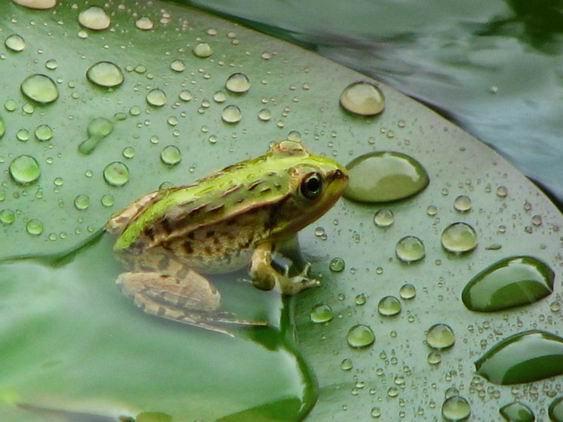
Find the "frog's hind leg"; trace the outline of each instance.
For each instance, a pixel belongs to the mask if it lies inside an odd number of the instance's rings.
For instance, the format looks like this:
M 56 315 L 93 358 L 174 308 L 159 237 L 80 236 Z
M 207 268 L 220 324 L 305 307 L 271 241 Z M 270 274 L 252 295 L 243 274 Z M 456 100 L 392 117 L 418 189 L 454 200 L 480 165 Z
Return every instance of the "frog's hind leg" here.
M 122 273 L 116 281 L 124 294 L 132 299 L 137 306 L 147 313 L 160 317 L 232 336 L 233 334 L 221 326 L 225 324 L 259 326 L 267 325 L 266 321 L 258 321 L 239 319 L 230 313 L 217 311 L 220 305 L 220 294 L 208 280 L 193 270 L 187 269 L 185 274 L 180 277 L 166 275 L 156 272 L 134 272 Z

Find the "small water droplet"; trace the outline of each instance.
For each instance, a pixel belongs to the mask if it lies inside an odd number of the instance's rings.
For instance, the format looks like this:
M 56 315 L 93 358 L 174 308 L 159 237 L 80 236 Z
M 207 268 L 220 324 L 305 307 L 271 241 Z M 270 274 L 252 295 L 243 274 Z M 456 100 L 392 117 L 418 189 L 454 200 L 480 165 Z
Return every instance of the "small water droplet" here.
M 242 116 L 241 111 L 239 107 L 234 105 L 228 105 L 223 109 L 222 114 L 222 120 L 227 123 L 232 124 L 238 123 L 241 120 Z
M 135 150 L 134 147 L 130 146 L 126 146 L 122 151 L 123 158 L 130 159 L 134 158 L 135 154 Z
M 170 64 L 170 68 L 174 71 L 179 73 L 184 71 L 185 69 L 185 64 L 183 61 L 179 60 L 175 60 Z
M 210 57 L 213 53 L 213 51 L 211 47 L 208 43 L 198 43 L 193 49 L 193 54 L 198 57 L 201 58 L 205 58 Z
M 401 304 L 398 298 L 391 296 L 385 296 L 379 301 L 378 306 L 378 311 L 380 315 L 385 316 L 395 316 L 401 312 Z
M 539 215 L 533 215 L 531 221 L 534 226 L 541 226 L 542 224 L 542 217 Z
M 438 210 L 436 206 L 431 205 L 429 206 L 428 206 L 426 211 L 428 216 L 435 216 L 437 214 Z
M 423 242 L 418 238 L 414 236 L 406 236 L 401 239 L 398 242 L 395 249 L 396 255 L 400 260 L 406 263 L 410 263 L 418 261 L 425 257 L 425 248 Z
M 364 306 L 367 301 L 367 296 L 363 293 L 359 293 L 361 294 L 356 295 L 355 300 L 355 304 L 359 306 Z
M 50 59 L 45 62 L 45 67 L 50 70 L 54 70 L 58 68 L 58 64 L 56 60 L 54 59 Z
M 258 118 L 262 121 L 268 121 L 270 120 L 272 116 L 270 111 L 267 109 L 261 109 L 258 113 Z
M 371 328 L 365 325 L 359 324 L 350 328 L 347 335 L 347 341 L 349 345 L 353 348 L 362 348 L 367 347 L 374 343 L 375 339 L 375 336 Z
M 248 78 L 245 74 L 241 73 L 235 73 L 230 75 L 227 80 L 225 86 L 227 90 L 231 92 L 240 94 L 245 93 L 249 90 L 251 86 L 250 82 Z
M 226 101 L 226 96 L 224 92 L 222 91 L 217 91 L 213 96 L 214 101 L 218 103 L 222 103 Z
M 108 194 L 104 194 L 101 199 L 101 204 L 105 207 L 112 207 L 114 204 L 114 198 L 112 195 Z
M 407 300 L 409 300 L 415 298 L 416 294 L 416 289 L 414 285 L 407 283 L 402 286 L 401 287 L 399 293 L 402 299 Z
M 342 272 L 345 268 L 345 262 L 343 258 L 339 257 L 335 257 L 330 261 L 329 265 L 329 269 L 333 272 Z
M 449 422 L 453 422 L 464 421 L 468 419 L 471 414 L 471 408 L 467 400 L 460 396 L 452 396 L 444 401 L 442 407 L 442 415 L 445 420 Z
M 14 223 L 16 219 L 16 217 L 15 213 L 11 210 L 7 209 L 4 209 L 0 211 L 0 222 L 4 225 L 10 225 Z
M 352 359 L 346 358 L 341 361 L 340 368 L 344 371 L 348 371 L 352 369 L 353 367 Z
M 380 418 L 382 413 L 380 408 L 378 407 L 373 407 L 370 412 L 371 417 L 375 419 L 376 419 Z
M 427 356 L 427 362 L 431 365 L 437 365 L 441 363 L 441 355 L 440 353 L 436 351 L 431 351 Z
M 460 212 L 467 212 L 471 210 L 472 205 L 471 200 L 468 196 L 464 195 L 457 196 L 454 202 L 454 209 Z
M 329 305 L 323 304 L 315 305 L 311 311 L 310 316 L 311 321 L 315 323 L 323 323 L 331 321 L 333 318 L 333 314 L 332 309 Z
M 85 210 L 89 207 L 90 203 L 90 199 L 88 195 L 82 194 L 80 194 L 75 197 L 74 202 L 75 207 L 79 210 Z
M 104 169 L 103 173 L 104 179 L 109 185 L 114 186 L 122 186 L 126 184 L 129 180 L 129 169 L 123 162 L 116 161 L 107 165 Z
M 38 236 L 42 234 L 44 229 L 43 223 L 40 220 L 36 219 L 31 219 L 27 222 L 26 226 L 26 230 L 29 234 L 34 236 Z
M 38 103 L 45 104 L 51 103 L 57 99 L 59 95 L 55 82 L 47 76 L 42 74 L 35 74 L 26 78 L 21 85 L 21 90 L 24 95 L 30 99 Z
M 22 185 L 29 184 L 35 182 L 39 178 L 41 173 L 39 165 L 37 161 L 32 157 L 28 155 L 20 155 L 12 161 L 9 167 L 9 171 L 12 178 L 15 182 Z
M 44 124 L 38 126 L 35 131 L 35 135 L 36 139 L 42 142 L 50 141 L 53 137 L 53 131 L 50 126 Z
M 504 186 L 498 186 L 496 190 L 496 195 L 501 198 L 505 198 L 508 194 L 508 191 L 506 187 Z
M 459 253 L 465 253 L 474 250 L 477 246 L 477 236 L 473 227 L 466 223 L 461 222 L 457 222 L 450 225 L 442 232 L 441 241 L 443 248 L 450 252 Z
M 21 129 L 17 131 L 16 136 L 17 139 L 22 142 L 26 142 L 29 140 L 30 136 L 29 131 L 26 129 Z
M 182 101 L 187 102 L 191 101 L 193 97 L 190 91 L 184 90 L 180 92 L 179 97 Z
M 8 36 L 5 41 L 5 46 L 10 50 L 14 52 L 20 52 L 24 50 L 26 46 L 25 40 L 19 35 L 17 34 L 13 34 L 9 36 Z
M 384 108 L 385 103 L 383 94 L 377 86 L 369 82 L 362 81 L 353 83 L 347 86 L 343 91 L 340 98 L 340 103 L 343 108 L 351 113 L 363 116 L 373 116 L 382 112 Z
M 426 335 L 426 339 L 427 343 L 430 347 L 434 349 L 441 350 L 449 348 L 453 346 L 455 342 L 455 336 L 453 330 L 447 324 L 439 323 L 432 326 L 428 331 Z
M 106 29 L 110 26 L 111 20 L 102 7 L 93 6 L 81 12 L 78 17 L 78 20 L 81 25 L 89 29 L 98 31 Z
M 151 105 L 156 107 L 160 107 L 164 106 L 167 102 L 167 97 L 165 92 L 160 89 L 152 89 L 147 93 L 146 98 L 147 103 Z
M 182 157 L 181 151 L 176 146 L 172 145 L 168 145 L 162 149 L 160 156 L 163 163 L 170 166 L 173 166 L 177 164 L 181 161 Z
M 154 28 L 154 25 L 152 21 L 149 17 L 139 17 L 141 18 L 137 19 L 135 24 L 138 29 L 146 31 L 150 30 Z
M 384 208 L 377 211 L 374 216 L 374 222 L 377 227 L 379 227 L 383 228 L 391 226 L 394 222 L 394 215 L 391 209 Z
M 122 84 L 124 80 L 124 76 L 120 68 L 114 63 L 107 61 L 101 61 L 91 66 L 87 71 L 86 75 L 88 80 L 96 85 L 107 88 L 110 88 L 118 86 Z

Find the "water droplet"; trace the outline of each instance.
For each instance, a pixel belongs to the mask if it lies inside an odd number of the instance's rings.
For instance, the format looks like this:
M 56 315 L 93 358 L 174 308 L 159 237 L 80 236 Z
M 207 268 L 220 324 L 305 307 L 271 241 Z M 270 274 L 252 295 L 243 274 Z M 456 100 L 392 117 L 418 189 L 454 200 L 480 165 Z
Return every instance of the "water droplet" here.
M 505 385 L 527 383 L 563 374 L 563 338 L 547 332 L 536 330 L 531 330 L 510 336 L 495 345 L 475 362 L 477 373 L 494 384 Z
M 498 187 L 497 188 L 496 193 L 498 197 L 504 198 L 508 195 L 508 191 L 506 187 L 504 186 L 500 186 Z
M 114 186 L 122 186 L 126 184 L 129 180 L 129 170 L 127 166 L 121 162 L 117 161 L 109 164 L 104 168 L 103 175 L 105 180 L 109 185 Z
M 193 49 L 193 54 L 198 57 L 201 58 L 205 58 L 210 57 L 213 53 L 213 51 L 210 45 L 206 43 L 198 43 Z
M 135 154 L 135 150 L 134 147 L 130 146 L 126 146 L 122 151 L 123 158 L 130 159 L 134 158 Z
M 365 116 L 373 116 L 382 112 L 385 104 L 383 93 L 373 84 L 369 82 L 364 82 L 362 81 L 353 83 L 347 86 L 343 91 L 340 98 L 340 105 L 346 110 L 354 114 Z
M 552 422 L 559 422 L 563 421 L 563 396 L 559 397 L 552 401 L 553 402 L 549 405 L 548 412 L 549 416 Z
M 300 132 L 296 131 L 297 130 L 293 130 L 288 133 L 287 139 L 293 141 L 297 142 L 301 142 L 302 140 Z
M 476 275 L 464 288 L 462 294 L 462 300 L 465 306 L 472 311 L 485 312 L 490 312 L 533 303 L 551 294 L 553 289 L 555 274 L 548 265 L 535 258 L 527 256 L 517 256 L 503 259 L 491 265 Z
M 378 407 L 373 407 L 370 412 L 371 417 L 376 419 L 380 418 L 380 417 L 382 413 L 380 408 Z
M 427 356 L 427 362 L 431 365 L 437 365 L 441 363 L 441 355 L 440 353 L 436 351 L 431 351 Z
M 499 412 L 507 422 L 535 422 L 535 416 L 530 408 L 524 404 L 518 401 L 515 401 L 500 408 Z
M 16 137 L 19 141 L 24 142 L 28 141 L 30 137 L 29 131 L 26 129 L 21 129 L 17 131 L 16 136 Z
M 350 346 L 354 348 L 362 348 L 367 347 L 374 343 L 375 339 L 375 336 L 371 328 L 365 325 L 359 324 L 352 327 L 348 332 L 347 337 L 347 341 Z
M 431 205 L 429 206 L 428 206 L 426 211 L 428 216 L 435 216 L 437 214 L 438 210 L 436 206 Z
M 56 177 L 53 182 L 55 186 L 60 187 L 64 185 L 64 179 L 61 177 Z
M 79 210 L 85 210 L 89 207 L 90 203 L 90 199 L 88 195 L 80 194 L 75 197 L 74 202 L 75 207 Z
M 78 17 L 79 23 L 83 26 L 89 29 L 94 30 L 103 30 L 109 27 L 111 22 L 110 18 L 102 8 L 93 6 L 81 12 Z
M 50 126 L 44 124 L 38 126 L 35 131 L 35 135 L 36 139 L 42 142 L 50 141 L 53 137 L 53 131 Z
M 12 112 L 16 110 L 17 108 L 17 104 L 15 100 L 11 99 L 10 99 L 5 102 L 4 106 L 7 111 Z
M 108 194 L 104 194 L 101 199 L 101 204 L 105 207 L 112 207 L 114 204 L 114 198 L 112 195 Z
M 402 299 L 407 300 L 409 300 L 415 298 L 416 294 L 416 289 L 414 285 L 407 283 L 402 286 L 401 287 L 399 293 Z
M 89 122 L 87 129 L 88 138 L 80 144 L 78 148 L 81 153 L 86 154 L 90 154 L 97 147 L 101 140 L 102 140 L 112 133 L 114 127 L 112 122 L 110 120 L 103 118 L 96 118 Z
M 400 260 L 406 263 L 410 263 L 418 261 L 425 257 L 425 248 L 423 242 L 418 238 L 414 236 L 406 236 L 401 239 L 398 242 L 395 249 L 396 255 Z
M 471 210 L 472 205 L 471 200 L 468 196 L 464 195 L 460 195 L 455 199 L 454 204 L 454 209 L 460 212 L 467 212 Z
M 353 367 L 352 359 L 346 358 L 341 361 L 340 368 L 345 371 L 348 371 L 352 369 Z
M 235 73 L 230 75 L 227 80 L 225 86 L 227 90 L 231 92 L 240 94 L 245 93 L 249 90 L 251 85 L 249 79 L 245 74 L 241 73 Z
M 329 265 L 329 269 L 333 272 L 342 272 L 345 268 L 345 262 L 343 258 L 339 257 L 335 257 L 330 261 Z
M 222 103 L 226 101 L 226 96 L 224 92 L 222 91 L 217 91 L 213 96 L 214 101 L 218 103 Z
M 364 306 L 367 301 L 367 296 L 363 293 L 359 293 L 361 294 L 356 295 L 355 300 L 355 304 L 359 306 Z
M 41 173 L 39 165 L 37 161 L 32 157 L 28 155 L 21 155 L 12 161 L 9 167 L 9 171 L 12 178 L 16 183 L 24 185 L 29 184 L 35 182 L 39 178 Z
M 460 396 L 452 396 L 444 401 L 442 407 L 442 415 L 445 420 L 449 422 L 454 422 L 467 420 L 471 414 L 471 408 L 467 400 Z
M 319 304 L 314 306 L 310 314 L 310 318 L 312 322 L 317 323 L 323 323 L 333 320 L 333 314 L 332 309 L 329 305 L 323 304 Z
M 180 92 L 179 97 L 182 101 L 187 102 L 191 101 L 193 97 L 191 93 L 192 92 L 186 91 L 188 90 L 184 90 Z
M 426 339 L 427 343 L 430 347 L 434 349 L 441 350 L 449 348 L 453 346 L 455 342 L 455 336 L 453 331 L 447 324 L 439 323 L 432 326 L 428 331 L 426 335 Z
M 53 8 L 56 4 L 57 0 L 13 0 L 16 4 L 32 9 L 42 10 L 47 9 Z
M 391 226 L 394 222 L 394 215 L 391 209 L 387 209 L 385 208 L 377 211 L 374 216 L 374 222 L 376 226 L 383 228 Z
M 19 35 L 17 34 L 13 34 L 9 36 L 8 36 L 5 41 L 5 46 L 10 50 L 14 52 L 20 52 L 24 50 L 26 46 L 25 40 Z
M 366 154 L 358 157 L 348 164 L 349 174 L 349 182 L 344 194 L 347 199 L 363 202 L 387 202 L 406 198 L 414 195 L 425 189 L 429 182 L 428 174 L 421 164 L 413 158 L 403 153 L 382 151 Z
M 378 311 L 380 315 L 385 316 L 395 316 L 401 312 L 401 304 L 398 298 L 391 296 L 385 296 L 379 301 L 378 306 Z
M 58 64 L 56 60 L 52 59 L 50 59 L 45 62 L 45 67 L 50 70 L 54 70 L 58 68 Z
M 163 163 L 170 166 L 173 166 L 177 164 L 181 161 L 182 157 L 181 151 L 176 146 L 172 145 L 168 145 L 162 149 L 160 156 Z
M 0 139 L 5 135 L 6 129 L 5 123 L 4 119 L 0 116 Z
M 16 217 L 15 213 L 11 210 L 7 209 L 4 209 L 0 211 L 0 222 L 4 225 L 10 225 L 14 223 L 16 218 Z
M 43 233 L 44 227 L 42 222 L 36 219 L 30 219 L 26 225 L 26 230 L 29 234 L 34 236 L 38 236 Z
M 53 80 L 47 76 L 42 74 L 35 74 L 26 78 L 21 85 L 21 90 L 25 96 L 32 100 L 42 104 L 47 104 L 56 100 L 59 95 L 58 90 Z
M 542 224 L 542 217 L 539 215 L 533 215 L 531 221 L 534 226 L 541 226 Z
M 183 61 L 179 60 L 174 60 L 170 65 L 170 67 L 173 71 L 178 72 L 183 72 L 185 69 L 185 65 Z
M 258 113 L 258 118 L 262 121 L 268 121 L 270 120 L 272 116 L 270 111 L 267 109 L 261 109 Z
M 240 108 L 234 105 L 228 105 L 223 109 L 222 116 L 222 120 L 227 123 L 232 124 L 237 123 L 241 120 L 241 116 L 242 117 Z
M 146 31 L 153 29 L 154 25 L 152 21 L 149 17 L 140 17 L 136 22 L 135 24 L 138 29 Z
M 109 88 L 115 87 L 121 85 L 124 80 L 124 76 L 120 68 L 112 62 L 102 61 L 91 66 L 87 71 L 86 75 L 89 81 L 99 86 Z
M 441 239 L 442 246 L 449 252 L 460 253 L 468 252 L 474 250 L 477 246 L 477 236 L 475 231 L 472 226 L 462 222 L 457 222 L 450 225 L 442 232 Z
M 146 99 L 147 103 L 153 106 L 157 107 L 161 107 L 165 105 L 167 101 L 167 97 L 164 91 L 163 91 L 159 89 L 153 89 L 147 93 Z

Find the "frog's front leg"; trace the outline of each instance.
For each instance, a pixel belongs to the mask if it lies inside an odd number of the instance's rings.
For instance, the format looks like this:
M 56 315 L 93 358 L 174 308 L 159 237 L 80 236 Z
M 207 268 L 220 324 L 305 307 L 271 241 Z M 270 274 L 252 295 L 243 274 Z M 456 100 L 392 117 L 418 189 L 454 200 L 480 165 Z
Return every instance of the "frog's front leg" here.
M 263 290 L 269 290 L 278 285 L 283 295 L 293 295 L 307 288 L 319 286 L 320 282 L 315 279 L 309 279 L 308 274 L 310 264 L 306 265 L 301 273 L 293 277 L 289 277 L 286 270 L 285 274 L 281 274 L 272 267 L 272 256 L 273 246 L 271 242 L 263 242 L 256 247 L 252 256 L 251 262 L 250 273 L 254 286 Z
M 148 314 L 233 336 L 231 332 L 221 327 L 222 324 L 250 325 L 266 325 L 265 321 L 252 321 L 235 318 L 232 314 L 217 311 L 220 305 L 220 294 L 206 278 L 191 269 L 186 269 L 184 273 L 173 276 L 155 272 L 128 272 L 120 274 L 116 281 L 124 294 L 132 299 L 136 305 Z

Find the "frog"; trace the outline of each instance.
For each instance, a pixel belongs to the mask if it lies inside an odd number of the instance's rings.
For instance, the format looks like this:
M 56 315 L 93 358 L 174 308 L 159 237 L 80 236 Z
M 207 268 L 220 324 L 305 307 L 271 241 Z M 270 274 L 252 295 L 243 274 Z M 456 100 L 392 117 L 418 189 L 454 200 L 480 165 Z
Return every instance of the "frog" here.
M 306 289 L 320 285 L 319 280 L 309 277 L 310 263 L 305 264 L 298 274 L 290 276 L 287 265 L 284 271 L 278 271 L 272 263 L 278 246 L 326 213 L 342 195 L 347 185 L 348 175 L 346 168 L 330 157 L 313 154 L 299 141 L 285 139 L 272 143 L 265 154 L 236 163 L 187 185 L 167 187 L 144 195 L 110 218 L 106 225 L 106 230 L 116 236 L 113 251 L 126 270 L 117 276 L 116 283 L 124 295 L 133 300 L 134 304 L 148 314 L 231 336 L 230 323 L 239 326 L 266 326 L 266 321 L 246 320 L 221 310 L 221 296 L 210 277 L 215 274 L 225 274 L 247 268 L 254 287 L 263 290 L 277 289 L 284 295 L 294 295 Z

